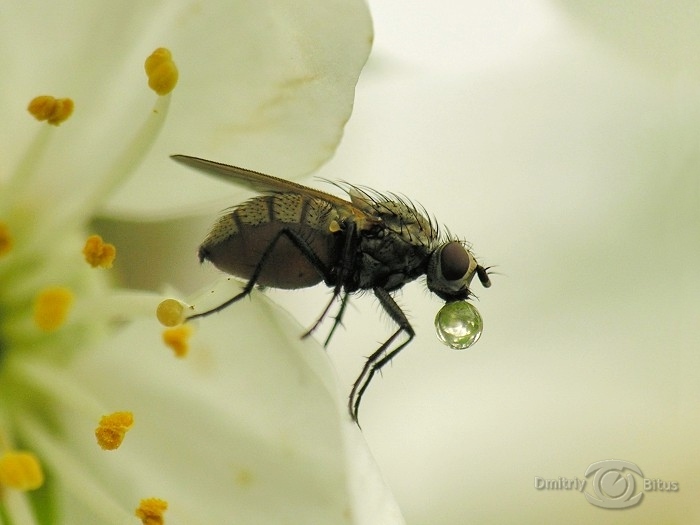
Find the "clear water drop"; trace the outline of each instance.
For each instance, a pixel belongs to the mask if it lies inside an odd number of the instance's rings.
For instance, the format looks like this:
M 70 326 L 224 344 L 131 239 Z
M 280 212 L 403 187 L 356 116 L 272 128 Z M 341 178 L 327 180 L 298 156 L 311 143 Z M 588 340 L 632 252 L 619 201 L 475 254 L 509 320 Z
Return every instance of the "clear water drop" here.
M 446 303 L 439 311 L 435 319 L 435 326 L 438 339 L 446 345 L 454 349 L 465 349 L 470 347 L 478 340 L 481 335 L 483 327 L 483 321 L 481 316 L 477 309 L 470 303 L 466 301 L 455 301 Z

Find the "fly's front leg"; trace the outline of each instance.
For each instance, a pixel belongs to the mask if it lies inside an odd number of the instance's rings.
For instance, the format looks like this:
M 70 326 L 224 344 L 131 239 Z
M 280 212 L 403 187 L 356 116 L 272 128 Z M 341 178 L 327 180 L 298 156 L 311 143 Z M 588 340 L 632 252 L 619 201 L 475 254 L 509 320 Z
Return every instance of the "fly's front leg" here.
M 301 253 L 314 267 L 324 279 L 330 278 L 330 270 L 323 262 L 300 234 L 288 228 L 284 228 L 278 232 L 265 249 L 261 256 L 259 261 L 256 266 L 251 277 L 246 284 L 242 292 L 218 306 L 212 309 L 188 317 L 187 320 L 197 319 L 220 311 L 241 299 L 249 295 L 253 289 L 273 251 L 277 242 L 283 237 L 287 238 L 298 248 Z
M 373 288 L 375 295 L 384 309 L 399 327 L 374 353 L 369 356 L 360 374 L 354 384 L 349 397 L 349 411 L 353 421 L 358 422 L 358 413 L 361 400 L 375 373 L 392 360 L 401 350 L 407 346 L 414 337 L 415 333 L 406 316 L 396 302 L 387 291 L 382 288 Z M 385 352 L 393 342 L 403 331 L 408 335 L 407 339 L 389 353 Z

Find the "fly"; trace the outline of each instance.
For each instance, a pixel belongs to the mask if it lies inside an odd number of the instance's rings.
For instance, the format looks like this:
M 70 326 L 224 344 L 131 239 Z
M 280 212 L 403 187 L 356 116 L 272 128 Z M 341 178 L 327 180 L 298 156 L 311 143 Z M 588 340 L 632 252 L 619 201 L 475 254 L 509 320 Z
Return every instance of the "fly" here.
M 357 422 L 360 402 L 373 376 L 411 342 L 416 333 L 391 294 L 420 276 L 425 276 L 428 289 L 446 302 L 445 309 L 460 301 L 478 314 L 466 300 L 472 296 L 469 286 L 475 274 L 485 288 L 491 285 L 486 268 L 479 264 L 464 242 L 440 236 L 436 225 L 412 203 L 394 194 L 384 194 L 348 184 L 338 184 L 349 196 L 349 201 L 293 182 L 242 168 L 184 155 L 173 155 L 176 161 L 263 194 L 246 201 L 224 214 L 214 226 L 199 248 L 199 262 L 209 261 L 218 269 L 247 281 L 242 292 L 213 309 L 190 316 L 189 320 L 218 312 L 248 295 L 256 285 L 287 289 L 298 289 L 324 283 L 333 290 L 332 298 L 316 321 L 302 337 L 308 337 L 320 324 L 339 297 L 340 304 L 325 345 L 341 322 L 350 294 L 362 291 L 372 291 L 385 311 L 399 328 L 368 357 L 350 393 L 348 407 L 352 419 Z M 466 321 L 452 313 L 447 331 L 462 331 Z M 477 340 L 481 326 L 468 343 L 454 348 L 464 348 Z M 403 332 L 405 339 L 391 348 Z

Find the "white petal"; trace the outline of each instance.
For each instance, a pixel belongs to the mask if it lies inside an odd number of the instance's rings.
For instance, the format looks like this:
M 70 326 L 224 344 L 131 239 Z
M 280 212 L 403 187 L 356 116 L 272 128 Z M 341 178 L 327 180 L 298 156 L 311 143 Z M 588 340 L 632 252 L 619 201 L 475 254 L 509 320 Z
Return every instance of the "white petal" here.
M 254 1 L 193 3 L 184 0 L 156 5 L 130 1 L 111 6 L 103 3 L 81 4 L 64 0 L 36 7 L 14 4 L 6 6 L 0 25 L 0 69 L 5 72 L 5 84 L 0 99 L 0 113 L 9 125 L 0 129 L 0 140 L 6 153 L 0 157 L 0 181 L 16 166 L 39 126 L 25 111 L 32 97 L 42 94 L 73 98 L 77 107 L 72 118 L 61 126 L 52 143 L 34 168 L 60 191 L 72 191 L 72 181 L 103 176 L 101 170 L 119 156 L 137 128 L 149 116 L 155 96 L 147 87 L 142 62 L 156 47 L 169 46 L 181 73 L 169 120 L 158 146 L 132 182 L 112 200 L 109 209 L 112 213 L 159 215 L 221 196 L 221 186 L 173 165 L 167 155 L 174 153 L 188 153 L 216 158 L 289 177 L 311 172 L 332 156 L 351 111 L 356 81 L 371 47 L 372 29 L 366 5 L 359 0 L 307 1 L 288 6 Z
M 93 179 L 102 175 L 99 170 L 118 153 L 138 125 L 147 116 L 155 95 L 147 88 L 143 62 L 153 49 L 163 44 L 164 36 L 160 30 L 167 27 L 167 21 L 184 7 L 174 2 L 163 5 L 128 0 L 118 3 L 58 1 L 31 5 L 16 3 L 5 4 L 0 22 L 0 36 L 3 52 L 0 56 L 5 85 L 0 96 L 0 113 L 9 124 L 0 128 L 0 136 L 6 155 L 0 156 L 0 173 L 5 173 L 15 166 L 40 126 L 25 110 L 32 97 L 46 94 L 58 97 L 71 97 L 75 103 L 74 115 L 58 129 L 50 149 L 44 150 L 49 162 L 43 165 L 40 158 L 36 169 L 44 170 L 64 185 L 74 179 Z
M 357 0 L 307 1 L 291 5 L 252 1 L 233 4 L 189 6 L 172 19 L 161 37 L 172 50 L 180 72 L 180 82 L 173 94 L 174 102 L 159 146 L 130 182 L 110 202 L 109 211 L 124 214 L 142 213 L 158 215 L 174 207 L 183 210 L 198 208 L 195 204 L 220 198 L 222 192 L 236 192 L 232 188 L 171 163 L 168 154 L 180 153 L 206 157 L 289 178 L 309 173 L 325 162 L 334 152 L 352 108 L 356 80 L 370 50 L 372 35 L 371 23 L 365 4 Z
M 170 503 L 166 517 L 176 523 L 228 523 L 233 515 L 243 523 L 377 523 L 358 518 L 355 505 L 370 505 L 388 517 L 383 523 L 403 523 L 396 507 L 361 442 L 351 435 L 357 431 L 347 417 L 325 352 L 312 340 L 299 340 L 302 329 L 285 313 L 258 295 L 200 322 L 188 359 L 176 360 L 159 340 L 160 329 L 154 321 L 133 324 L 101 351 L 87 355 L 70 368 L 109 410 L 133 410 L 136 424 L 119 450 L 110 453 L 99 450 L 92 435 L 95 422 L 64 415 L 70 439 L 123 505 L 136 505 L 141 497 L 161 497 Z M 352 480 L 351 475 L 374 481 L 366 486 Z

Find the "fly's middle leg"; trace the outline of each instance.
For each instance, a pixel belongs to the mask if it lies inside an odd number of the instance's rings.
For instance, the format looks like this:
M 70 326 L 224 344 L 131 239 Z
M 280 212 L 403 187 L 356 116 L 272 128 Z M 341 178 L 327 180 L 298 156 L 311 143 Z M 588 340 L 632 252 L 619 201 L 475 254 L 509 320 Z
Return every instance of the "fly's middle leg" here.
M 350 394 L 348 407 L 352 419 L 359 424 L 358 417 L 360 402 L 375 373 L 388 363 L 404 348 L 409 344 L 416 334 L 406 316 L 396 302 L 386 290 L 377 287 L 373 289 L 375 295 L 384 309 L 399 327 L 377 350 L 368 357 L 360 374 L 354 384 Z M 387 349 L 403 331 L 408 335 L 407 339 L 394 349 L 387 353 Z
M 330 270 L 323 262 L 313 250 L 306 240 L 297 232 L 288 228 L 284 228 L 278 232 L 270 242 L 263 252 L 250 278 L 241 292 L 235 296 L 216 307 L 206 311 L 189 316 L 187 320 L 201 318 L 220 311 L 250 294 L 255 286 L 278 241 L 283 237 L 289 239 L 305 258 L 306 258 L 325 280 L 328 280 L 330 276 Z

